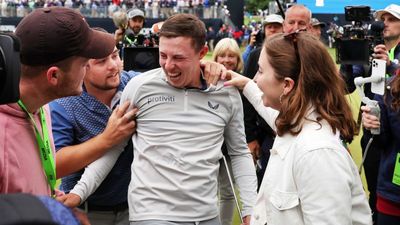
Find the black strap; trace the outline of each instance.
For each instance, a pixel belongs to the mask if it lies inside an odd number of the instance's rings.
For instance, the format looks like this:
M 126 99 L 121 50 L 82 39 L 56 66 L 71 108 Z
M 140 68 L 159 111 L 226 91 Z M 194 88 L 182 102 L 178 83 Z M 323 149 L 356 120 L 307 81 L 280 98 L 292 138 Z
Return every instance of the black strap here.
M 32 195 L 19 193 L 21 194 L 4 194 L 0 195 L 0 225 L 58 225 L 53 220 L 48 210 L 40 200 L 36 197 Z

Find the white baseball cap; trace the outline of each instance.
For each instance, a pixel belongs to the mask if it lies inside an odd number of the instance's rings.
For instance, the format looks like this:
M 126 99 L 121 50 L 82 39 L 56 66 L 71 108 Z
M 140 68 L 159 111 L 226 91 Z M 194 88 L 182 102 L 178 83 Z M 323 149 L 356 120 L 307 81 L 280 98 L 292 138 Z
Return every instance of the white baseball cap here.
M 266 24 L 276 23 L 283 24 L 284 18 L 283 20 L 282 16 L 276 14 L 273 14 L 266 16 L 263 21 L 263 26 L 268 25 Z
M 127 13 L 128 20 L 129 19 L 131 19 L 135 17 L 140 17 L 145 18 L 143 11 L 139 10 L 141 9 L 134 8 L 130 10 Z
M 400 19 L 400 6 L 395 4 L 390 4 L 390 5 L 385 8 L 386 9 L 376 11 L 374 16 L 375 16 L 376 19 L 381 20 L 382 20 L 382 15 L 386 13 L 388 13 L 392 15 L 398 19 Z

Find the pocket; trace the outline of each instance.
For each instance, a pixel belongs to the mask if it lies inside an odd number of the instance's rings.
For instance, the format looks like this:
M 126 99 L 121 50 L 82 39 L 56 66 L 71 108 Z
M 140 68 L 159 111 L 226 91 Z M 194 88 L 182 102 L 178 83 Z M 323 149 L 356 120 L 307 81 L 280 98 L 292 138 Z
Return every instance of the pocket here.
M 285 210 L 293 208 L 299 205 L 299 198 L 297 192 L 290 192 L 274 191 L 271 196 L 270 200 L 272 204 L 276 209 L 281 210 Z

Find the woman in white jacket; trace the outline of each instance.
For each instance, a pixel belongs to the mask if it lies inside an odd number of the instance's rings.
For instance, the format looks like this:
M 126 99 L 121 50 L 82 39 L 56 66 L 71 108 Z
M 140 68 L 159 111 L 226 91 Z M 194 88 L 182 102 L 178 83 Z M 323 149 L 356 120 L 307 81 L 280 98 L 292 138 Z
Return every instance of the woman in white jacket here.
M 259 70 L 254 81 L 231 71 L 231 78 L 224 85 L 234 85 L 243 90 L 244 94 L 269 124 L 277 133 L 270 157 L 251 220 L 251 224 L 269 225 L 334 224 L 348 225 L 353 224 L 361 225 L 372 224 L 370 208 L 356 167 L 349 153 L 343 145 L 343 141 L 350 142 L 357 131 L 356 124 L 352 116 L 351 110 L 345 98 L 344 83 L 338 74 L 336 66 L 322 43 L 310 34 L 298 31 L 290 34 L 279 34 L 269 37 L 264 44 L 259 61 Z

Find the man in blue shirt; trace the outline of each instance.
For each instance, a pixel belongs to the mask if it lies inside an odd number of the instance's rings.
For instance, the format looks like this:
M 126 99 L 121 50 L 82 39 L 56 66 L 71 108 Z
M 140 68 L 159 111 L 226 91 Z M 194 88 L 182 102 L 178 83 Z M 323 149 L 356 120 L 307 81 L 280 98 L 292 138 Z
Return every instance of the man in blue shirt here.
M 122 63 L 116 47 L 111 55 L 101 59 L 90 59 L 83 85 L 84 90 L 81 96 L 62 98 L 50 103 L 54 138 L 57 151 L 56 158 L 57 177 L 62 177 L 61 190 L 68 192 L 73 188 L 80 178 L 84 168 L 109 150 L 130 137 L 135 129 L 134 115 L 135 111 L 126 111 L 128 105 L 117 106 L 123 89 L 130 79 L 138 73 L 121 71 Z M 92 224 L 129 224 L 128 217 L 127 190 L 130 179 L 130 166 L 133 160 L 132 145 L 128 144 L 110 173 L 95 193 L 84 202 L 81 207 L 85 209 Z

